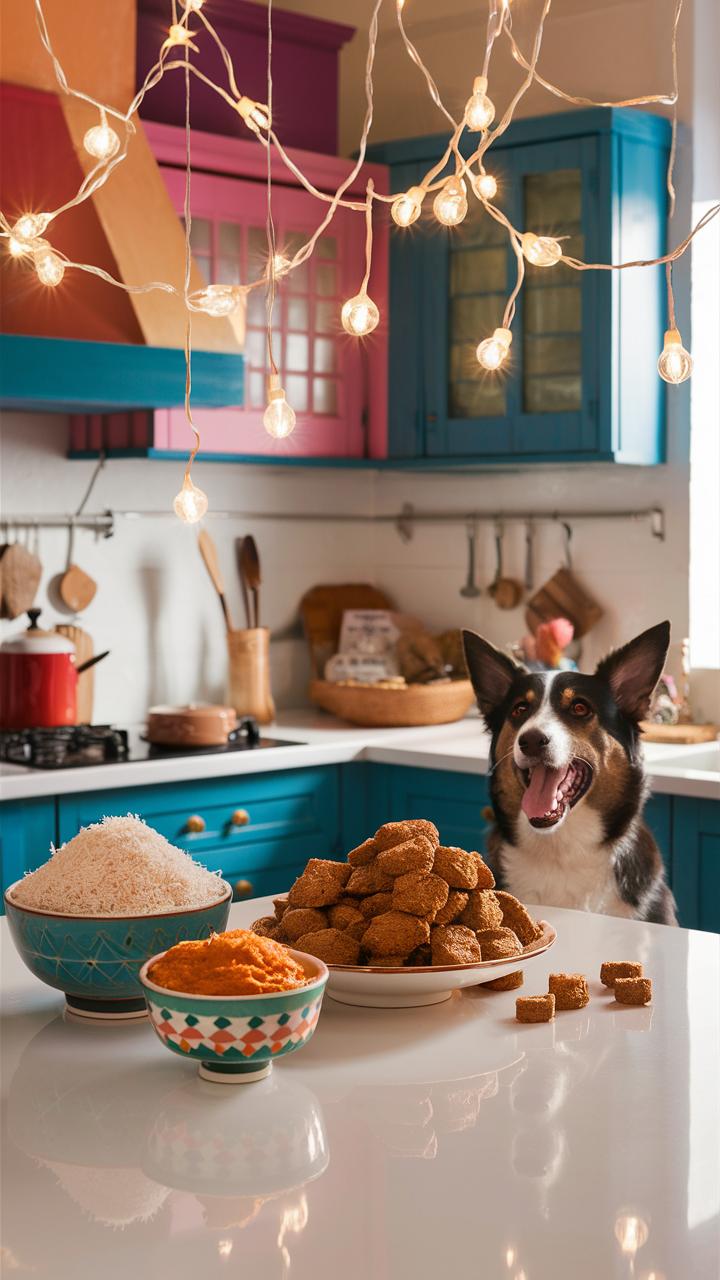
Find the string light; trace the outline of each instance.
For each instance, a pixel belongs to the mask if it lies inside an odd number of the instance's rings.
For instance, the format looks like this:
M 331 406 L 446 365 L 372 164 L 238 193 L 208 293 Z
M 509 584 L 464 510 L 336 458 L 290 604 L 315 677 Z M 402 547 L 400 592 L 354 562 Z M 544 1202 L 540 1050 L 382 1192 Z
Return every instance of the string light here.
M 685 381 L 691 376 L 693 369 L 693 359 L 689 352 L 682 346 L 680 332 L 675 328 L 665 331 L 663 350 L 657 362 L 658 373 L 666 382 L 676 385 Z
M 186 473 L 181 490 L 173 500 L 173 509 L 178 518 L 185 523 L 194 524 L 201 520 L 208 510 L 208 499 L 206 494 L 198 487 L 194 483 L 188 473 Z
M 288 437 L 294 430 L 296 423 L 296 414 L 286 399 L 285 392 L 280 383 L 280 379 L 278 373 L 272 373 L 268 381 L 268 403 L 263 416 L 263 421 L 266 432 L 275 439 L 283 439 Z
M 114 129 L 107 124 L 107 120 L 103 118 L 100 124 L 92 127 L 85 133 L 83 141 L 84 148 L 90 155 L 99 160 L 108 160 L 116 154 L 120 147 L 120 138 Z
M 18 239 L 11 233 L 8 238 L 8 250 L 11 256 L 17 258 L 23 256 L 30 251 L 30 247 Z
M 178 46 L 191 46 L 192 36 L 196 34 L 195 32 L 190 32 L 187 27 L 180 23 L 173 23 L 168 30 L 168 35 L 164 45 L 173 47 Z
M 484 340 L 477 346 L 476 355 L 479 363 L 485 370 L 492 371 L 499 369 L 507 357 L 512 339 L 512 333 L 508 328 L 498 327 L 490 338 Z
M 487 173 L 483 170 L 479 175 L 472 178 L 472 186 L 475 193 L 482 200 L 490 201 L 494 199 L 497 194 L 498 186 L 496 179 L 493 175 Z
M 464 122 L 468 130 L 475 132 L 487 131 L 495 116 L 495 106 L 486 93 L 488 83 L 487 76 L 481 75 L 474 78 L 473 91 L 465 106 Z
M 219 284 L 211 284 L 197 296 L 196 304 L 200 310 L 213 317 L 225 317 L 231 315 L 237 308 L 239 299 L 233 286 Z
M 16 221 L 11 231 L 12 238 L 15 242 L 30 248 L 35 240 L 42 236 L 50 221 L 51 215 L 47 212 L 37 214 L 24 214 Z M 13 256 L 19 256 L 16 252 Z
M 433 202 L 433 211 L 440 224 L 451 227 L 455 226 L 462 222 L 467 213 L 466 187 L 464 181 L 455 177 L 450 177 L 445 183 Z
M 55 287 L 61 283 L 65 273 L 65 266 L 61 258 L 47 245 L 43 245 L 34 255 L 35 268 L 39 280 L 45 285 Z
M 562 248 L 559 242 L 554 238 L 537 235 L 531 232 L 527 232 L 522 235 L 521 240 L 523 253 L 528 262 L 535 266 L 546 267 L 555 265 L 562 256 Z
M 199 12 L 202 8 L 205 0 L 186 0 L 187 9 L 194 12 Z
M 352 336 L 361 337 L 369 335 L 378 325 L 380 317 L 379 309 L 366 292 L 362 292 L 344 303 L 341 312 L 341 320 L 344 330 Z
M 425 193 L 423 188 L 419 186 L 413 186 L 405 193 L 396 198 L 391 205 L 391 215 L 395 223 L 399 226 L 405 228 L 413 224 L 420 216 L 422 204 Z
M 618 1216 L 615 1223 L 615 1235 L 623 1254 L 633 1257 L 638 1250 L 646 1243 L 649 1233 L 648 1223 L 638 1216 L 630 1214 Z
M 290 270 L 292 265 L 289 259 L 283 253 L 277 252 L 273 255 L 273 273 L 275 277 L 285 275 Z M 266 274 L 269 278 L 270 272 L 270 264 L 268 259 Z
M 246 96 L 241 96 L 235 105 L 238 112 L 249 127 L 269 130 L 271 122 L 269 110 L 267 106 Z

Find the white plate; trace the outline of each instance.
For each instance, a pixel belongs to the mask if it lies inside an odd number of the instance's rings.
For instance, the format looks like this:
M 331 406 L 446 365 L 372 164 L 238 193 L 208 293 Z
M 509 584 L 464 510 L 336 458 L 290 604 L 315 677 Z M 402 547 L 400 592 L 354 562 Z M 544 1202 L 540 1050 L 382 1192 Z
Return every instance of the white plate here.
M 505 976 L 517 970 L 548 949 L 556 940 L 556 932 L 550 924 L 540 920 L 543 932 L 540 939 L 526 948 L 521 955 L 509 959 L 489 960 L 473 964 L 450 966 L 432 966 L 411 968 L 393 967 L 328 965 L 330 975 L 326 990 L 328 996 L 341 1003 L 369 1007 L 414 1007 L 435 1004 L 449 999 L 453 991 Z

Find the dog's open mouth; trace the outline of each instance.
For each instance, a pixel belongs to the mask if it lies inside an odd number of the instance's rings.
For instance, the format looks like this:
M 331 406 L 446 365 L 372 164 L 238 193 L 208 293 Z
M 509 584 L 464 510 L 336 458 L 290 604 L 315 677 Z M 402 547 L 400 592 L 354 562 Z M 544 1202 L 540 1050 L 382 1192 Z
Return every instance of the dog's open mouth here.
M 520 770 L 525 787 L 521 808 L 534 828 L 550 828 L 560 822 L 567 812 L 585 795 L 592 781 L 593 772 L 591 766 L 575 756 L 567 767 L 555 769 L 539 764 L 528 770 Z

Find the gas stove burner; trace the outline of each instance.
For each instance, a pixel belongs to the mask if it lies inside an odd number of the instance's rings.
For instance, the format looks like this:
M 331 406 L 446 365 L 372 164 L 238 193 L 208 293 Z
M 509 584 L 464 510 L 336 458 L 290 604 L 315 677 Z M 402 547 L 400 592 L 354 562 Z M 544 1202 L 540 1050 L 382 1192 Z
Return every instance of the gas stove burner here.
M 46 769 L 69 768 L 127 760 L 129 756 L 128 734 L 125 730 L 105 725 L 77 725 L 28 729 L 0 733 L 0 759 L 29 767 Z

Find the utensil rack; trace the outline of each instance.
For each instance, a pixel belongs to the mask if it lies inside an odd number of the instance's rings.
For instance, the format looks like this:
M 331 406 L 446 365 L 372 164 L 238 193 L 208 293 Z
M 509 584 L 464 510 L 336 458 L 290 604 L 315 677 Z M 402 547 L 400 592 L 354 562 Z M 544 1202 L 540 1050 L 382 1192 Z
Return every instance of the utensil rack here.
M 296 523 L 325 523 L 392 524 L 403 541 L 410 541 L 418 524 L 466 525 L 470 522 L 497 524 L 513 523 L 534 524 L 545 522 L 561 524 L 594 521 L 647 521 L 653 538 L 663 541 L 665 537 L 665 512 L 659 507 L 639 509 L 563 511 L 557 510 L 486 511 L 472 510 L 456 511 L 416 509 L 411 503 L 405 503 L 399 513 L 391 513 L 255 512 L 244 510 L 209 510 L 206 518 L 217 520 L 240 520 L 250 523 L 266 520 Z M 0 527 L 12 530 L 36 530 L 66 528 L 85 529 L 105 538 L 113 537 L 119 519 L 130 520 L 165 518 L 177 519 L 171 509 L 156 510 L 107 510 L 97 514 L 69 515 L 8 515 L 0 523 Z

